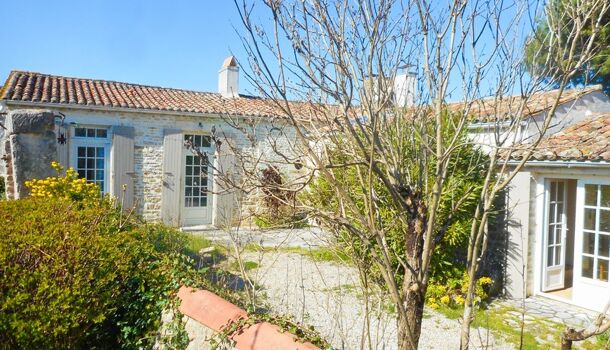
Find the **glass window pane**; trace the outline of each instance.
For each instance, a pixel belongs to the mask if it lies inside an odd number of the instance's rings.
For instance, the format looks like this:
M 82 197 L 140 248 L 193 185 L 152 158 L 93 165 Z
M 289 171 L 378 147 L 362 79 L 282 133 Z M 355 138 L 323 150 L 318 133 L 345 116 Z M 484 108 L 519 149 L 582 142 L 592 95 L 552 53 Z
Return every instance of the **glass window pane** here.
M 193 161 L 193 157 L 191 156 L 187 156 L 186 159 L 186 164 L 188 165 L 192 165 Z
M 610 232 L 610 210 L 608 210 L 600 209 L 600 215 L 599 230 L 602 231 L 606 232 Z
M 104 148 L 102 147 L 97 147 L 96 150 L 96 156 L 99 157 L 104 157 Z
M 553 181 L 552 181 L 550 185 L 550 201 L 554 202 L 557 198 L 557 182 Z
M 191 166 L 187 166 L 186 169 L 186 175 L 192 175 L 193 169 Z
M 102 170 L 97 170 L 96 173 L 96 180 L 103 180 L 104 178 L 104 171 Z
M 99 169 L 104 169 L 104 160 L 103 158 L 99 158 L 97 159 L 96 160 L 96 168 Z
M 86 173 L 86 179 L 88 180 L 92 180 L 90 181 L 94 180 L 94 171 L 92 170 L 87 170 Z
M 597 185 L 594 185 L 589 184 L 585 185 L 585 205 L 597 206 Z
M 191 207 L 191 198 L 187 197 L 185 199 L 185 207 Z
M 551 245 L 555 243 L 554 234 L 554 225 L 549 225 L 548 236 L 548 245 Z
M 95 137 L 95 129 L 87 129 L 87 137 Z
M 610 254 L 610 235 L 599 234 L 598 237 L 598 248 L 597 252 L 598 256 L 606 257 L 610 257 L 609 252 Z
M 555 228 L 555 244 L 561 244 L 562 242 L 562 226 L 560 225 L 556 225 Z
M 86 147 L 78 147 L 78 151 L 77 152 L 79 157 L 84 157 L 86 154 Z
M 564 183 L 562 182 L 558 182 L 557 185 L 557 201 L 563 201 L 564 187 Z
M 594 254 L 595 248 L 595 234 L 591 232 L 583 232 L 583 253 L 588 254 Z
M 205 197 L 203 198 L 201 198 L 200 206 L 205 207 L 207 207 L 207 198 Z
M 81 178 L 85 178 L 85 171 L 83 170 L 78 170 L 78 177 Z
M 211 137 L 209 136 L 203 136 L 202 147 L 210 147 L 211 145 Z
M 600 185 L 601 199 L 601 206 L 606 207 L 610 207 L 610 186 L 608 185 Z
M 87 157 L 94 157 L 95 155 L 95 148 L 91 147 L 86 147 L 86 153 Z
M 90 158 L 87 158 L 86 161 L 86 168 L 93 169 L 94 167 L 94 159 Z
M 84 168 L 86 163 L 86 159 L 84 158 L 78 158 L 77 163 L 77 168 Z
M 597 271 L 598 269 L 597 277 L 599 280 L 608 282 L 608 269 L 609 267 L 608 260 L 600 259 L 598 260 L 598 264 Z
M 187 187 L 186 189 L 185 187 L 185 196 L 192 196 L 193 192 L 193 189 L 191 187 Z
M 596 213 L 596 209 L 591 209 L 585 208 L 584 211 L 584 229 L 591 230 L 595 230 Z
M 583 256 L 582 259 L 582 271 L 581 275 L 584 277 L 593 278 L 593 257 Z
M 97 129 L 96 132 L 96 136 L 99 138 L 106 138 L 107 136 L 107 130 L 105 129 Z
M 191 186 L 192 184 L 192 178 L 190 177 L 186 177 L 186 186 Z
M 200 158 L 198 157 L 193 156 L 192 158 L 194 158 L 193 160 L 193 164 L 196 165 L 200 165 Z
M 198 176 L 200 173 L 200 167 L 197 166 L 193 168 L 193 175 L 194 175 Z
M 78 137 L 84 137 L 86 136 L 86 132 L 85 128 L 75 128 L 75 136 Z
M 102 191 L 103 193 L 104 189 L 104 181 L 99 181 L 98 184 L 100 191 Z
M 194 197 L 193 200 L 193 207 L 199 207 L 200 201 L 199 203 L 199 199 L 198 197 Z
M 553 251 L 554 253 L 554 247 L 551 246 L 547 248 L 547 267 L 554 266 L 553 261 L 554 263 L 554 256 Z
M 555 265 L 560 265 L 562 263 L 561 260 L 561 246 L 556 246 L 555 249 Z

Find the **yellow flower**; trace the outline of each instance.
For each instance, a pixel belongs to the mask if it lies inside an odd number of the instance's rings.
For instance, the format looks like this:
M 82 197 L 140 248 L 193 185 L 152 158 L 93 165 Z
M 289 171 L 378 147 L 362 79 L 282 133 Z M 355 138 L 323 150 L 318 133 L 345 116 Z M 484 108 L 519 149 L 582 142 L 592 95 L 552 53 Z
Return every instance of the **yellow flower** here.
M 440 302 L 445 305 L 449 305 L 449 304 L 451 300 L 449 296 L 447 295 L 445 295 L 440 298 Z

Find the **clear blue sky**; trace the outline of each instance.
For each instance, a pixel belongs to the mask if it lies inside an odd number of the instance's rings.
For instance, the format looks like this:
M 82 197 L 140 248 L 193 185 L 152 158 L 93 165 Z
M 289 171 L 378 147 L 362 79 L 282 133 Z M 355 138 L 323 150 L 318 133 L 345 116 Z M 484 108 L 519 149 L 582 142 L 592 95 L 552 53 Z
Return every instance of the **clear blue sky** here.
M 240 41 L 233 27 L 241 25 L 232 0 L 194 0 L 190 1 L 172 0 L 160 1 L 120 0 L 96 0 L 72 1 L 62 0 L 28 1 L 6 0 L 2 5 L 0 40 L 2 47 L 0 54 L 0 86 L 11 70 L 15 69 L 70 76 L 105 79 L 152 85 L 210 91 L 217 91 L 217 74 L 224 58 L 233 51 L 238 57 L 244 56 Z M 241 82 L 243 93 L 248 91 L 244 78 Z

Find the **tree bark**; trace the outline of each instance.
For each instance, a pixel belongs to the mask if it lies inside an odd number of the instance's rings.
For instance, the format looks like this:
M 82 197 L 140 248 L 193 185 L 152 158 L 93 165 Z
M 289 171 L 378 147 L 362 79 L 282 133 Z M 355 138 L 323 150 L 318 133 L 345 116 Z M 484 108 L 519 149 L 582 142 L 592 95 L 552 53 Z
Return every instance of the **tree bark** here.
M 407 236 L 405 240 L 405 253 L 407 262 L 413 269 L 405 269 L 405 273 L 402 287 L 403 299 L 403 305 L 405 306 L 406 314 L 399 313 L 398 318 L 398 350 L 404 350 L 409 349 L 413 350 L 417 349 L 421 331 L 421 322 L 423 314 L 427 286 L 422 281 L 421 276 L 423 275 L 420 270 L 421 269 L 424 240 L 427 224 L 427 208 L 424 202 L 420 197 L 420 193 L 412 188 L 407 188 L 400 192 L 409 208 L 408 213 L 409 216 Z M 409 341 L 409 336 L 408 331 L 411 335 L 412 342 Z M 431 245 L 432 249 L 434 249 L 434 245 Z

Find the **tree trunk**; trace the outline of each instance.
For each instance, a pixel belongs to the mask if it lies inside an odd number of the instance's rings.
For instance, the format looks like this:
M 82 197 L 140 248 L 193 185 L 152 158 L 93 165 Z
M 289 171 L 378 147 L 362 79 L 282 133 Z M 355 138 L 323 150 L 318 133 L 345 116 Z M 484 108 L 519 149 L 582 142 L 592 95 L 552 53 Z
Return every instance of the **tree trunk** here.
M 474 308 L 471 300 L 466 300 L 464 307 L 462 323 L 460 337 L 460 350 L 466 350 L 469 348 L 470 338 L 470 332 L 471 322 L 473 318 L 473 314 Z
M 425 301 L 426 285 L 422 283 L 422 276 L 427 275 L 427 270 L 425 273 L 421 271 L 422 258 L 424 242 L 424 237 L 427 224 L 427 209 L 418 191 L 411 188 L 407 188 L 401 193 L 409 209 L 409 215 L 407 236 L 405 240 L 405 250 L 406 260 L 413 270 L 406 269 L 403 282 L 402 289 L 403 303 L 406 314 L 399 313 L 398 318 L 398 350 L 416 350 L 418 346 L 421 330 L 421 323 Z M 434 249 L 433 244 L 430 249 Z

